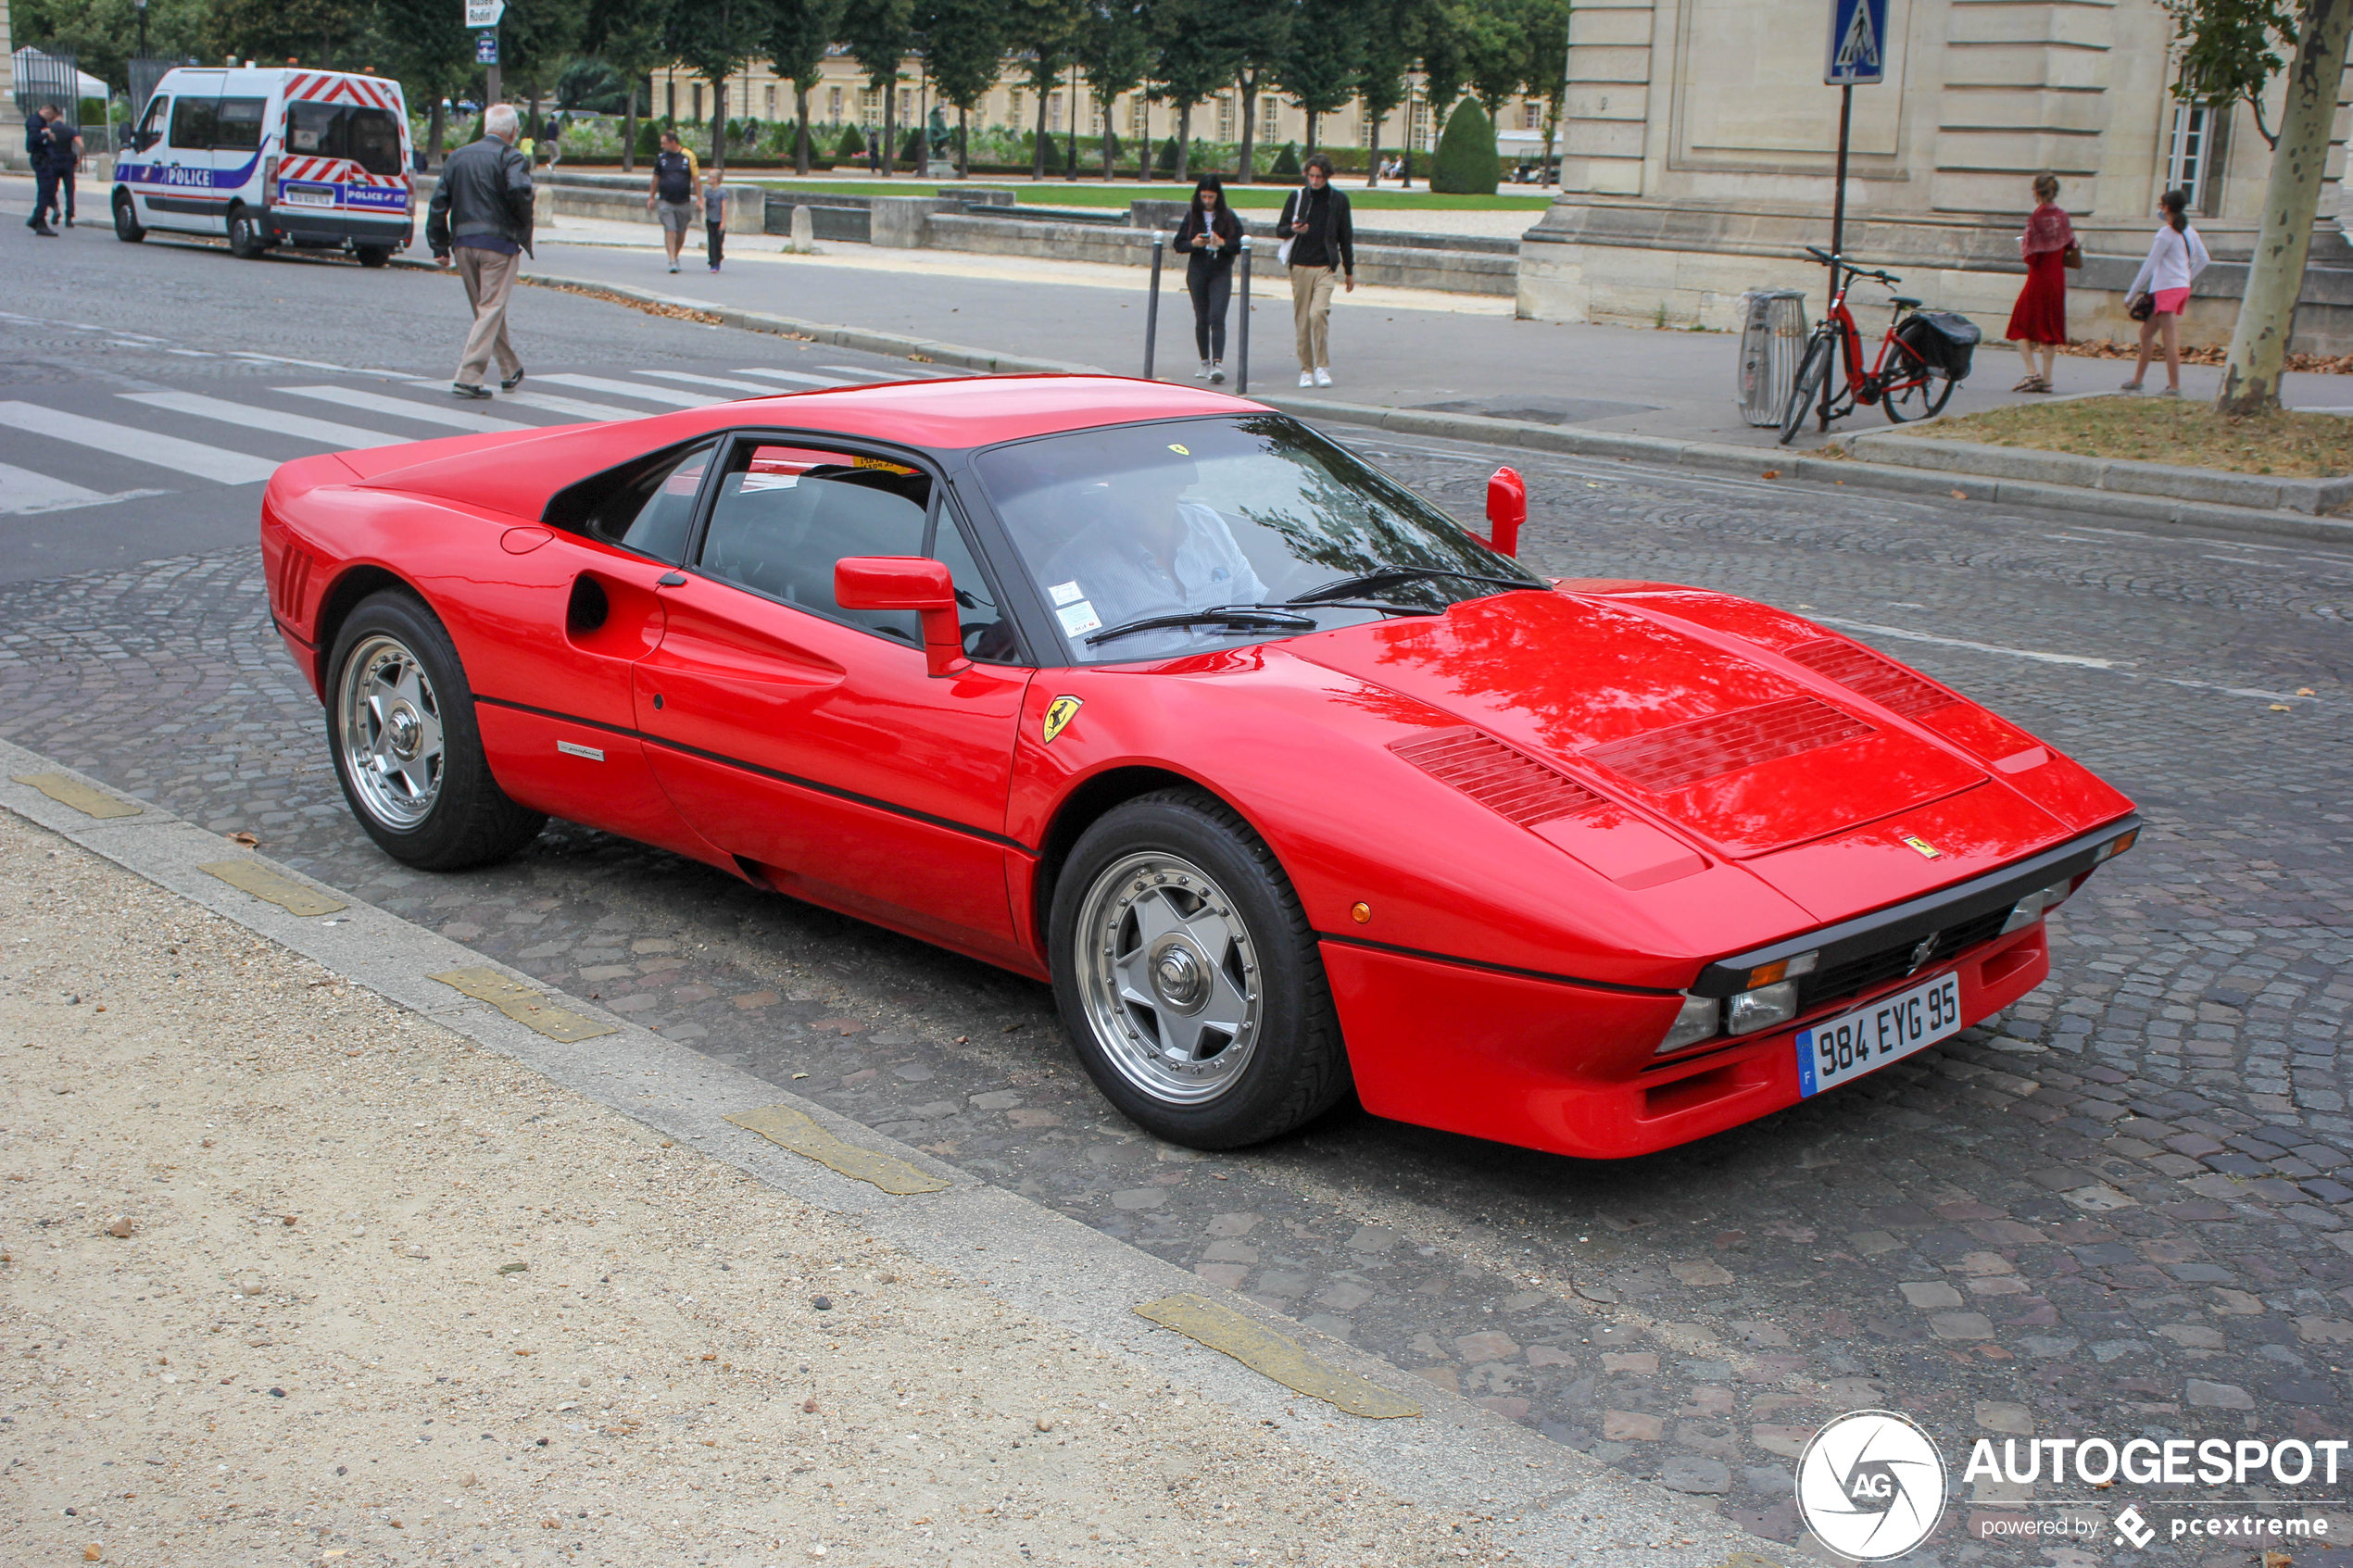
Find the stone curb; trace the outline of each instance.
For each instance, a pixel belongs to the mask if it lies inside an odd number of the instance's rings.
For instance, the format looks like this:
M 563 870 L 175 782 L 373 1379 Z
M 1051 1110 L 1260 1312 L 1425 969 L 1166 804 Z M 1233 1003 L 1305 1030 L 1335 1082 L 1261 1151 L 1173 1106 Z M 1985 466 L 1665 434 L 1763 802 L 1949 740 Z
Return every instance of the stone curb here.
M 38 754 L 0 740 L 0 806 L 588 1098 L 855 1224 L 1033 1315 L 1068 1326 L 1162 1377 L 1181 1379 L 1238 1415 L 1360 1472 L 1415 1505 L 1518 1516 L 1497 1536 L 1523 1561 L 1565 1565 L 1610 1543 L 1662 1568 L 1776 1568 L 1793 1549 L 1746 1534 L 1702 1502 L 1610 1469 L 1343 1342 L 1329 1338 L 1171 1263 L 611 1013 L 396 916 L 255 855 L 253 860 L 285 879 L 348 899 L 330 915 L 301 917 L 198 870 L 203 863 L 249 853 L 147 801 L 136 815 L 99 820 L 16 780 L 19 774 L 61 774 L 103 795 L 136 800 Z M 1203 1297 L 1375 1384 L 1408 1394 L 1423 1413 L 1408 1422 L 1344 1417 L 1136 1314 L 1136 1306 L 1181 1293 Z M 899 1198 L 786 1150 L 726 1118 L 779 1104 L 802 1112 L 833 1135 L 945 1179 L 943 1191 Z M 597 1038 L 560 1044 L 432 977 L 464 967 L 489 967 L 568 1010 L 613 1028 Z
M 2303 479 L 2255 475 L 2128 459 L 2103 458 L 1938 438 L 1908 432 L 1885 431 L 1856 434 L 1843 443 L 1847 449 L 1879 463 L 2264 510 L 2284 509 L 2313 516 L 2328 512 L 2353 500 L 2353 478 Z

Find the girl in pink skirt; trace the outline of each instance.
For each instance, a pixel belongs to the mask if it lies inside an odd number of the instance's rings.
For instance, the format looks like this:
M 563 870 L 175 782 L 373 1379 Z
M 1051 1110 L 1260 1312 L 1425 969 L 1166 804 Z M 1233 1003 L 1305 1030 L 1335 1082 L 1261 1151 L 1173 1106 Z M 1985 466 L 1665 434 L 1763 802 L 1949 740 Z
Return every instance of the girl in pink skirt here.
M 2133 379 L 2122 384 L 2121 391 L 2138 394 L 2154 352 L 2155 342 L 2161 332 L 2169 384 L 2158 396 L 2179 397 L 2179 320 L 2190 297 L 2192 282 L 2211 259 L 2199 236 L 2186 220 L 2187 194 L 2179 189 L 2168 191 L 2158 199 L 2162 222 L 2127 295 L 2128 311 L 2141 323 L 2138 359 Z

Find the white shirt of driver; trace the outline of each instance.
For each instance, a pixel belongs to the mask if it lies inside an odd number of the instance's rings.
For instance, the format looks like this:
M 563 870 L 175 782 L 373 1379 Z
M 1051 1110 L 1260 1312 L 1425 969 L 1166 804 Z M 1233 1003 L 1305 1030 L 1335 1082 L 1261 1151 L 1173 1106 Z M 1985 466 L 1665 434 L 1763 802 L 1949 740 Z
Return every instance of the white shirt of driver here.
M 1108 627 L 1145 617 L 1265 601 L 1267 591 L 1216 509 L 1200 503 L 1178 502 L 1174 509 L 1186 525 L 1186 535 L 1173 554 L 1173 578 L 1139 539 L 1106 539 L 1100 533 L 1076 541 L 1055 559 L 1047 571 L 1049 597 L 1059 608 L 1083 600 L 1092 606 L 1092 619 Z

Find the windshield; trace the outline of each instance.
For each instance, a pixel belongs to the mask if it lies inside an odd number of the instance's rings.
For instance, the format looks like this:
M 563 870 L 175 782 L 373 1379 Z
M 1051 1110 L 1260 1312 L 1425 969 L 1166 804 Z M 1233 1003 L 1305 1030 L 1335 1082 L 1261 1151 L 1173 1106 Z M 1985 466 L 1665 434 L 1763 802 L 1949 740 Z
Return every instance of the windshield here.
M 1163 658 L 1403 613 L 1430 613 L 1465 599 L 1544 583 L 1473 538 L 1443 512 L 1325 438 L 1285 417 L 1268 414 L 1089 430 L 1011 445 L 981 454 L 974 464 L 1022 559 L 1063 631 L 1076 663 L 1114 662 Z M 1227 606 L 1292 606 L 1280 617 L 1213 617 Z M 1102 635 L 1132 622 L 1202 615 L 1202 622 Z

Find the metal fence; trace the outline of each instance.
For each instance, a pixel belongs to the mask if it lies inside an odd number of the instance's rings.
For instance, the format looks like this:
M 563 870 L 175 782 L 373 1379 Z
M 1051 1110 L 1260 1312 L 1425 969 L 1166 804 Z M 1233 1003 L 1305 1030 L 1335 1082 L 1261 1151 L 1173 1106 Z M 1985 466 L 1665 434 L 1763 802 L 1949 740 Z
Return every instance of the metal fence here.
M 54 105 L 65 112 L 69 120 L 80 120 L 78 58 L 74 54 L 51 52 L 29 47 L 17 50 L 13 56 L 15 99 L 19 112 L 28 118 L 44 105 Z

